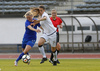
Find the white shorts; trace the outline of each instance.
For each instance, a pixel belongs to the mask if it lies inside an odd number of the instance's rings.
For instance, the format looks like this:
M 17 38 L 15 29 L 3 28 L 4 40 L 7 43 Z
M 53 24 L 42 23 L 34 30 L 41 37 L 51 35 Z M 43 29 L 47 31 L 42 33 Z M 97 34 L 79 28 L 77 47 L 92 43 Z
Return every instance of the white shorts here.
M 49 36 L 45 34 L 44 34 L 40 37 L 43 38 L 46 40 L 46 43 L 48 40 L 51 46 L 52 47 L 56 47 L 57 43 L 57 38 L 56 31 L 55 33 Z

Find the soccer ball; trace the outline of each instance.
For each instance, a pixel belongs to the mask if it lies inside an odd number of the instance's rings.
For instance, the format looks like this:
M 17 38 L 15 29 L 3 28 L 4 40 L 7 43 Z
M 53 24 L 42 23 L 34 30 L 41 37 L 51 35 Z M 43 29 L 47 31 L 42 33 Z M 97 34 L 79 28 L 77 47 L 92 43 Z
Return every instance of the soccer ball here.
M 23 55 L 22 57 L 22 61 L 25 63 L 29 63 L 31 58 L 30 57 L 29 55 Z

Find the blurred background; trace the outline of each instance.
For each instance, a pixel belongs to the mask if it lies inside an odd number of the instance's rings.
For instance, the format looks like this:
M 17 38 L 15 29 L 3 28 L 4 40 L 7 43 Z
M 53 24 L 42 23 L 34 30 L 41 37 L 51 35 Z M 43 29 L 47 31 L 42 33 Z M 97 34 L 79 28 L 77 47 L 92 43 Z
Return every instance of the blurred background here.
M 40 5 L 44 5 L 46 9 L 46 11 L 49 15 L 51 18 L 51 10 L 56 8 L 58 16 L 59 17 L 62 19 L 63 23 L 62 22 L 63 28 L 61 29 L 59 28 L 60 37 L 61 51 L 61 52 L 70 53 L 78 52 L 80 53 L 91 52 L 96 53 L 100 52 L 100 44 L 99 46 L 100 40 L 100 0 L 0 0 L 0 53 L 17 53 L 21 52 L 21 48 L 22 40 L 25 30 L 24 25 L 25 25 L 25 21 L 26 19 L 22 16 L 26 13 L 25 12 L 29 11 L 30 7 L 37 7 Z M 30 52 L 35 53 L 39 53 L 37 43 L 39 39 L 42 34 L 43 33 L 39 33 L 38 35 L 37 33 L 37 41 L 34 47 Z M 45 50 L 47 53 L 51 52 L 49 44 L 45 44 Z

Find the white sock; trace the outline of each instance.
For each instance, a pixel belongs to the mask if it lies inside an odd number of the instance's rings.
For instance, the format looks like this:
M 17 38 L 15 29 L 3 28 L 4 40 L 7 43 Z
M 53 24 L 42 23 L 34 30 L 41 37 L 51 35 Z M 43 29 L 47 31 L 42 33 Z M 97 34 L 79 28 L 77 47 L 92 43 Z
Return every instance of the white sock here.
M 54 54 L 53 52 L 54 60 L 55 61 L 57 61 L 57 52 L 56 50 Z
M 45 53 L 43 45 L 42 47 L 39 47 L 39 50 L 42 54 L 44 59 L 45 57 L 46 59 L 46 54 Z

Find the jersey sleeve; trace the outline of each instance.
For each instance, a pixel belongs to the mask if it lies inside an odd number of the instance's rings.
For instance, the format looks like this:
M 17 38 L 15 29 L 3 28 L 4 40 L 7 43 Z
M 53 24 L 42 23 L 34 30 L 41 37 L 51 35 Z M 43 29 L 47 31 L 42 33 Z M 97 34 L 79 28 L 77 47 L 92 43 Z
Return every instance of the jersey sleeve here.
M 47 17 L 48 15 L 46 13 L 41 16 L 43 17 Z
M 31 23 L 27 22 L 25 23 L 25 27 L 28 27 L 30 24 Z

